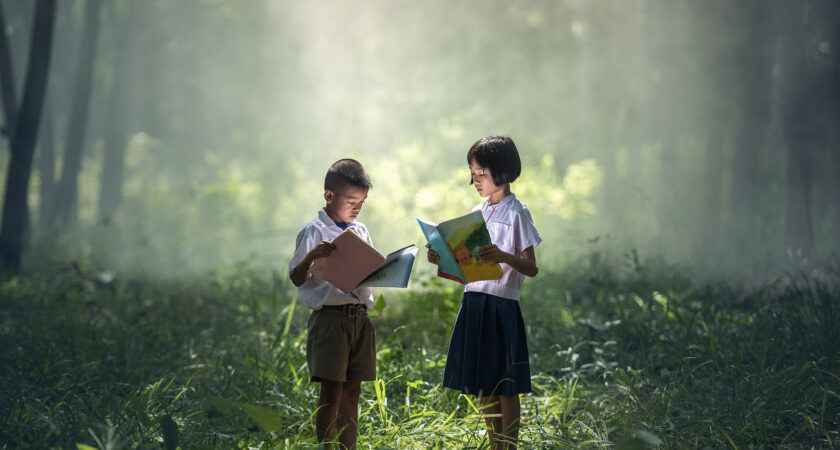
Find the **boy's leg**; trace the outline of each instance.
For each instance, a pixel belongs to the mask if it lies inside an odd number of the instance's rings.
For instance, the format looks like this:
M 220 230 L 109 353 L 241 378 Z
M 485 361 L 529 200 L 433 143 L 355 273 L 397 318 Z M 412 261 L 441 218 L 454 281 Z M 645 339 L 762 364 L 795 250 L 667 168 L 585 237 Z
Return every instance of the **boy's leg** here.
M 339 431 L 338 442 L 345 448 L 350 449 L 354 449 L 356 444 L 358 433 L 357 425 L 358 421 L 358 404 L 361 390 L 360 385 L 361 382 L 357 380 L 349 381 L 343 383 L 341 400 L 338 411 L 337 427 Z
M 487 428 L 488 441 L 490 444 L 490 448 L 495 448 L 494 439 L 496 439 L 496 435 L 502 431 L 502 423 L 501 410 L 499 400 L 499 396 L 493 396 L 491 397 L 481 397 L 480 405 L 483 407 L 483 411 Z
M 342 397 L 343 382 L 326 380 L 322 380 L 318 408 L 316 415 L 316 431 L 318 442 L 331 441 L 335 439 L 336 424 L 337 414 Z
M 349 449 L 355 448 L 358 436 L 358 407 L 361 390 L 361 382 L 376 380 L 376 370 L 375 332 L 372 324 L 366 315 L 363 313 L 352 320 L 355 331 L 348 354 L 347 381 L 343 383 L 342 397 L 338 412 L 338 426 L 339 432 L 338 441 L 345 447 Z
M 502 426 L 501 430 L 503 444 L 502 448 L 515 449 L 518 438 L 520 423 L 520 400 L 518 395 L 510 396 L 500 395 L 500 403 Z
M 319 401 L 315 419 L 317 442 L 335 441 L 337 413 L 341 402 L 343 385 L 347 370 L 347 362 L 346 358 L 339 356 L 348 354 L 350 337 L 341 323 L 348 320 L 337 311 L 325 309 L 314 310 L 310 316 L 307 330 L 307 364 L 309 368 L 311 380 L 321 382 Z

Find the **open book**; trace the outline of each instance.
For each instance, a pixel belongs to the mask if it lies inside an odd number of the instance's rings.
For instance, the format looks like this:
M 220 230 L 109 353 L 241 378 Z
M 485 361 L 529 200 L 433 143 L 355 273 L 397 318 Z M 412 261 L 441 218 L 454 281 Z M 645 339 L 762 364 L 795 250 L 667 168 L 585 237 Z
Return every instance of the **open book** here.
M 478 254 L 478 248 L 492 243 L 482 214 L 479 209 L 462 216 L 436 224 L 417 218 L 419 224 L 432 250 L 438 253 L 440 257 L 438 264 L 438 275 L 464 284 L 480 280 L 497 279 L 502 276 L 502 268 L 498 263 L 480 260 Z
M 312 267 L 313 274 L 331 283 L 347 294 L 358 287 L 407 287 L 417 250 L 413 244 L 402 248 L 391 253 L 386 257 L 382 255 L 351 230 L 346 230 L 332 241 L 336 248 L 329 256 L 317 259 Z

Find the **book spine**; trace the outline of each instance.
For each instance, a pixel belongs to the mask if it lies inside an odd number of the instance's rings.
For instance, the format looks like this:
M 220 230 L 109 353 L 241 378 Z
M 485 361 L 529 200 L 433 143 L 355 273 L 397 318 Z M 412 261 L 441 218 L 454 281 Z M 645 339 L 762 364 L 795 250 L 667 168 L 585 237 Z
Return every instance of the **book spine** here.
M 438 234 L 443 242 L 444 246 L 452 259 L 455 261 L 455 268 L 459 272 L 456 274 L 449 274 L 441 275 L 442 277 L 454 280 L 466 285 L 466 277 L 463 273 L 457 260 L 452 250 L 449 245 L 448 238 L 445 234 L 442 229 L 435 225 L 435 229 L 437 230 Z

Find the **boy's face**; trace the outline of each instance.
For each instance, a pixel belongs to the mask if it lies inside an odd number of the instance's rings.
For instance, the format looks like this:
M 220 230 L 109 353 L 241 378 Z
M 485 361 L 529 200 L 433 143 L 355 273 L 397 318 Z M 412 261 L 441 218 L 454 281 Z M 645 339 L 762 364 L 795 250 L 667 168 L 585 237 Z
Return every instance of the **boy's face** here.
M 368 189 L 345 183 L 339 186 L 334 190 L 326 190 L 324 196 L 327 203 L 325 209 L 328 215 L 337 223 L 354 221 L 360 212 L 368 194 Z
M 478 192 L 481 197 L 487 197 L 504 188 L 504 186 L 499 186 L 495 185 L 492 176 L 492 174 L 489 168 L 485 168 L 481 166 L 474 160 L 472 160 L 469 165 L 473 183 Z

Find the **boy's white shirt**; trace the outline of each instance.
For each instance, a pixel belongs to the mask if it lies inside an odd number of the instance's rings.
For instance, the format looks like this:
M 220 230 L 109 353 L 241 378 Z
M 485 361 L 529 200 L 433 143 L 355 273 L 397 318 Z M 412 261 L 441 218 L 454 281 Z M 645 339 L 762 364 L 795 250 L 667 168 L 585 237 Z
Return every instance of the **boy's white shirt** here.
M 313 275 L 311 275 L 305 283 L 297 288 L 299 293 L 309 307 L 316 310 L 325 305 L 364 304 L 370 308 L 374 305 L 372 288 L 359 288 L 354 290 L 348 295 L 330 283 Z M 335 224 L 322 207 L 316 217 L 305 224 L 297 235 L 295 253 L 289 265 L 289 275 L 302 261 L 311 249 L 323 240 L 331 242 L 345 230 Z M 369 233 L 364 224 L 355 220 L 347 227 L 354 231 L 371 246 L 373 246 Z
M 499 203 L 485 207 L 483 213 L 491 240 L 500 250 L 518 257 L 522 257 L 522 251 L 529 247 L 537 247 L 542 240 L 538 233 L 528 208 L 512 193 L 503 198 Z M 501 278 L 494 280 L 483 280 L 466 284 L 464 292 L 480 292 L 518 301 L 520 297 L 520 289 L 525 276 L 506 264 L 501 264 L 503 271 Z M 486 203 L 482 202 L 472 210 L 480 210 Z

